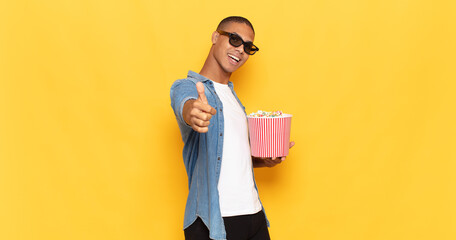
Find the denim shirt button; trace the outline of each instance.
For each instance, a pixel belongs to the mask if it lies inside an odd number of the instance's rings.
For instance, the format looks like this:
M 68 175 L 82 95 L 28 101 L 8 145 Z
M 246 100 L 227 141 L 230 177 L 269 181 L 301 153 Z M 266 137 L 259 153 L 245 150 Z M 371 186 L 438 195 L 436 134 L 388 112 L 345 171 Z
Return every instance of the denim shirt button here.
M 224 133 L 220 133 L 220 136 L 224 135 L 222 134 Z
M 224 109 L 220 108 L 220 111 L 223 112 L 223 110 Z
M 218 157 L 218 160 L 220 160 L 220 157 Z

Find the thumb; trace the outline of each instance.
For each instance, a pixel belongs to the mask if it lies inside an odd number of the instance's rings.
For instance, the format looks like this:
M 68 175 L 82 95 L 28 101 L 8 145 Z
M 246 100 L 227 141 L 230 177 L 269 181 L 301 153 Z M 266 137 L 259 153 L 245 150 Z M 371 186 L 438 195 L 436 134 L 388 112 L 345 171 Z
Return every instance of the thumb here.
M 197 93 L 198 91 L 199 98 L 203 103 L 208 104 L 208 102 L 204 92 L 204 87 L 203 83 L 199 82 L 197 84 L 196 82 Z

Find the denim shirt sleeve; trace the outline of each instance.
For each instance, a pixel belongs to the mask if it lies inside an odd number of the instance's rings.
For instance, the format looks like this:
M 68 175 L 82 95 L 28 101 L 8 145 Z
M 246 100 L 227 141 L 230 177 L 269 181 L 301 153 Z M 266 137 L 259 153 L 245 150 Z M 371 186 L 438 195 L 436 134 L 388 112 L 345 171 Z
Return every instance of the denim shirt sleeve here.
M 198 93 L 196 89 L 196 84 L 192 81 L 188 79 L 181 79 L 174 82 L 171 88 L 170 92 L 171 104 L 179 126 L 183 134 L 182 137 L 184 141 L 190 132 L 191 128 L 185 121 L 183 117 L 183 109 L 185 102 L 189 100 L 198 98 Z

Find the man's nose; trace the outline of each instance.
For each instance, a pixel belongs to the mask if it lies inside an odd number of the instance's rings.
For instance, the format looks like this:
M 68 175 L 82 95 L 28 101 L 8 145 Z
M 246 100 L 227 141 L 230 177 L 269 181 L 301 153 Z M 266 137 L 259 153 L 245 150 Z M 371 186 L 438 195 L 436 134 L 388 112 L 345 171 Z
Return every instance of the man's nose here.
M 241 54 L 244 53 L 244 46 L 242 43 L 240 46 L 236 47 L 236 51 L 237 49 Z

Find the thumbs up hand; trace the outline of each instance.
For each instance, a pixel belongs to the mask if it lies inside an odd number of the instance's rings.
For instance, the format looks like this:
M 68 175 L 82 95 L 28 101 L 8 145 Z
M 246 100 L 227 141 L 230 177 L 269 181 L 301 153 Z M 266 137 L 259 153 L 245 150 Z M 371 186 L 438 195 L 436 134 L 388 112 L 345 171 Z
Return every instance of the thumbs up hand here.
M 198 99 L 194 100 L 188 100 L 184 105 L 183 111 L 183 115 L 185 122 L 193 128 L 196 132 L 204 133 L 208 131 L 208 127 L 210 123 L 210 119 L 216 114 L 216 110 L 211 106 L 209 105 L 206 97 L 204 91 L 204 86 L 201 82 L 197 82 L 196 86 L 198 94 Z

